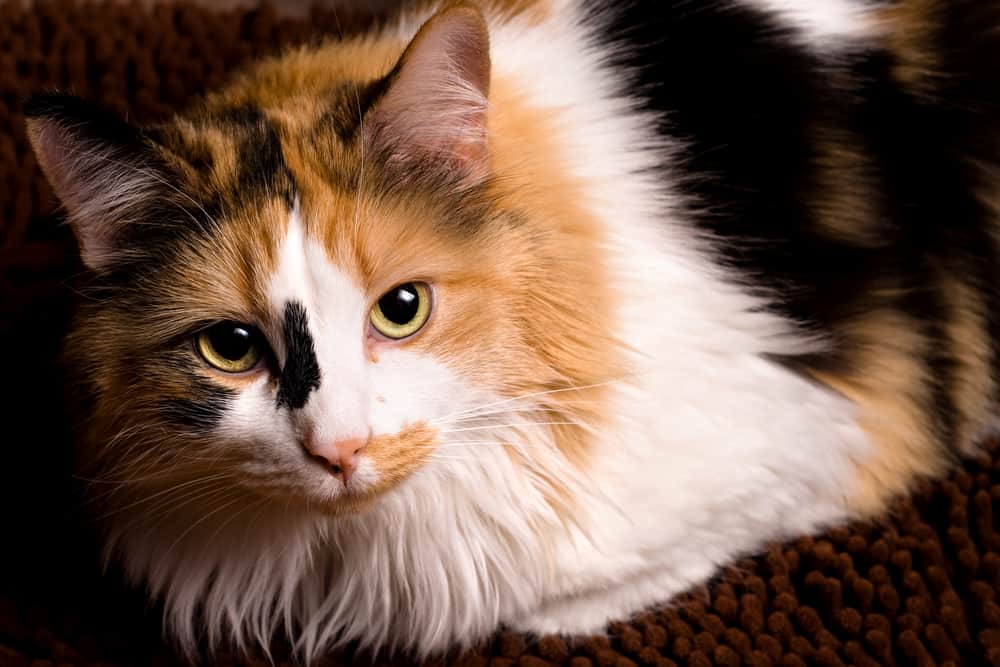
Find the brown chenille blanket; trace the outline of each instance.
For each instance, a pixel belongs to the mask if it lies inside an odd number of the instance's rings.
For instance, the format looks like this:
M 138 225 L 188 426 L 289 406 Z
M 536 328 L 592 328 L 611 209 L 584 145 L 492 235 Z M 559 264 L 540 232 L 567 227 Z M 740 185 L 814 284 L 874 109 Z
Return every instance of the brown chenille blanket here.
M 0 1 L 0 411 L 0 666 L 186 664 L 160 636 L 160 610 L 146 601 L 143 591 L 128 590 L 113 566 L 104 573 L 74 479 L 59 352 L 73 297 L 73 276 L 81 270 L 72 235 L 60 221 L 51 196 L 27 144 L 21 110 L 25 95 L 47 87 L 76 92 L 142 121 L 163 117 L 249 60 L 303 40 L 334 38 L 360 28 L 372 18 L 357 12 L 322 10 L 283 19 L 273 8 L 212 10 L 213 3 L 96 4 L 71 0 Z M 1000 538 L 995 517 L 1000 515 L 1000 444 L 987 442 L 983 455 L 964 464 L 948 480 L 925 484 L 882 523 L 856 525 L 773 547 L 766 554 L 733 565 L 714 581 L 663 608 L 611 626 L 607 635 L 568 640 L 502 634 L 471 652 L 436 661 L 485 667 L 568 665 L 573 667 L 789 665 L 1000 665 Z M 202 664 L 267 665 L 265 656 L 238 657 L 225 654 L 202 660 Z M 329 657 L 329 665 L 372 660 L 349 650 Z M 286 646 L 272 648 L 275 663 L 288 662 Z

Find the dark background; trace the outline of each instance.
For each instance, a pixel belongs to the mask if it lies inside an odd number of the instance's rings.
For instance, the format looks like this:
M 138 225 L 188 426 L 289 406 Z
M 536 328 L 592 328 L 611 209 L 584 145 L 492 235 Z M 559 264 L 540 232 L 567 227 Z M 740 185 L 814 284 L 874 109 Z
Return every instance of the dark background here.
M 146 602 L 143 592 L 126 590 L 114 569 L 101 576 L 98 545 L 87 527 L 86 510 L 72 474 L 72 454 L 58 353 L 72 307 L 74 276 L 81 271 L 73 238 L 61 220 L 26 142 L 21 108 L 25 97 L 36 90 L 54 88 L 75 92 L 144 122 L 162 118 L 202 91 L 217 86 L 239 65 L 292 43 L 350 33 L 373 20 L 366 12 L 327 9 L 281 15 L 271 7 L 214 11 L 188 3 L 160 3 L 151 9 L 110 3 L 36 2 L 31 10 L 19 3 L 0 0 L 0 387 L 0 665 L 184 664 L 160 639 L 159 608 Z M 609 635 L 567 641 L 552 637 L 538 641 L 506 633 L 473 652 L 441 659 L 475 665 L 659 665 L 763 665 L 1000 664 L 1000 539 L 994 516 L 1000 509 L 1000 461 L 985 454 L 945 481 L 923 485 L 912 501 L 897 503 L 891 520 L 879 525 L 858 525 L 772 548 L 766 555 L 730 567 L 716 582 L 679 600 L 676 605 L 613 626 Z M 263 660 L 220 655 L 203 664 L 266 664 Z M 330 663 L 351 662 L 348 653 L 331 657 Z

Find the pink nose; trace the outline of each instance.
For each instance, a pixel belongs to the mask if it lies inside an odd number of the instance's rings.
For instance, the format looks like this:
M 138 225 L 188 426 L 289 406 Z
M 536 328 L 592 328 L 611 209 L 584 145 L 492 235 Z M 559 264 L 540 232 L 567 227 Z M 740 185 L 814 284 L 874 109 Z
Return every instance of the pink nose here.
M 308 449 L 309 455 L 318 463 L 324 466 L 334 475 L 340 477 L 346 486 L 357 468 L 360 454 L 368 443 L 366 438 L 349 438 L 328 443 L 320 444 L 309 444 Z

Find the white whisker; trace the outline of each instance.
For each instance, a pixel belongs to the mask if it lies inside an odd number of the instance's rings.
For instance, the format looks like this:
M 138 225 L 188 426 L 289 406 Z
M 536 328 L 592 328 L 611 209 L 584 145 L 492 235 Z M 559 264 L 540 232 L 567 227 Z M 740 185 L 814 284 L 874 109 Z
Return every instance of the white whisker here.
M 443 429 L 439 431 L 441 434 L 473 431 L 506 429 L 532 427 L 549 426 L 559 426 L 566 425 L 570 426 L 585 427 L 581 423 L 573 421 L 553 421 L 551 422 L 526 422 L 511 424 L 503 424 L 476 426 L 453 429 Z
M 507 398 L 460 411 L 431 420 L 431 424 L 451 420 L 459 416 L 463 416 L 470 413 L 475 413 L 485 409 L 507 404 L 518 401 L 565 393 L 575 391 L 580 391 L 597 388 L 610 385 L 618 380 L 609 380 L 602 382 L 579 386 L 565 387 L 557 389 L 538 391 Z

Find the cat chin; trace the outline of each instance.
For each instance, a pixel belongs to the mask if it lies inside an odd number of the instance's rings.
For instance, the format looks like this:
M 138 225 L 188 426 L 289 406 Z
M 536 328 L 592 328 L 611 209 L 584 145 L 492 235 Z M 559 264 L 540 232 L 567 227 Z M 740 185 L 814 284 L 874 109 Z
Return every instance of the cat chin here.
M 351 490 L 346 490 L 334 497 L 306 503 L 307 510 L 321 517 L 337 518 L 354 515 L 364 514 L 373 511 L 384 498 L 386 492 Z
M 377 489 L 375 485 L 353 482 L 346 488 L 338 482 L 330 488 L 324 485 L 307 490 L 314 486 L 312 480 L 307 480 L 299 487 L 291 487 L 278 489 L 257 487 L 249 485 L 245 487 L 248 494 L 248 503 L 262 502 L 286 512 L 293 512 L 318 518 L 327 517 L 340 517 L 368 512 L 378 505 L 392 490 Z M 188 520 L 199 518 L 195 516 Z

